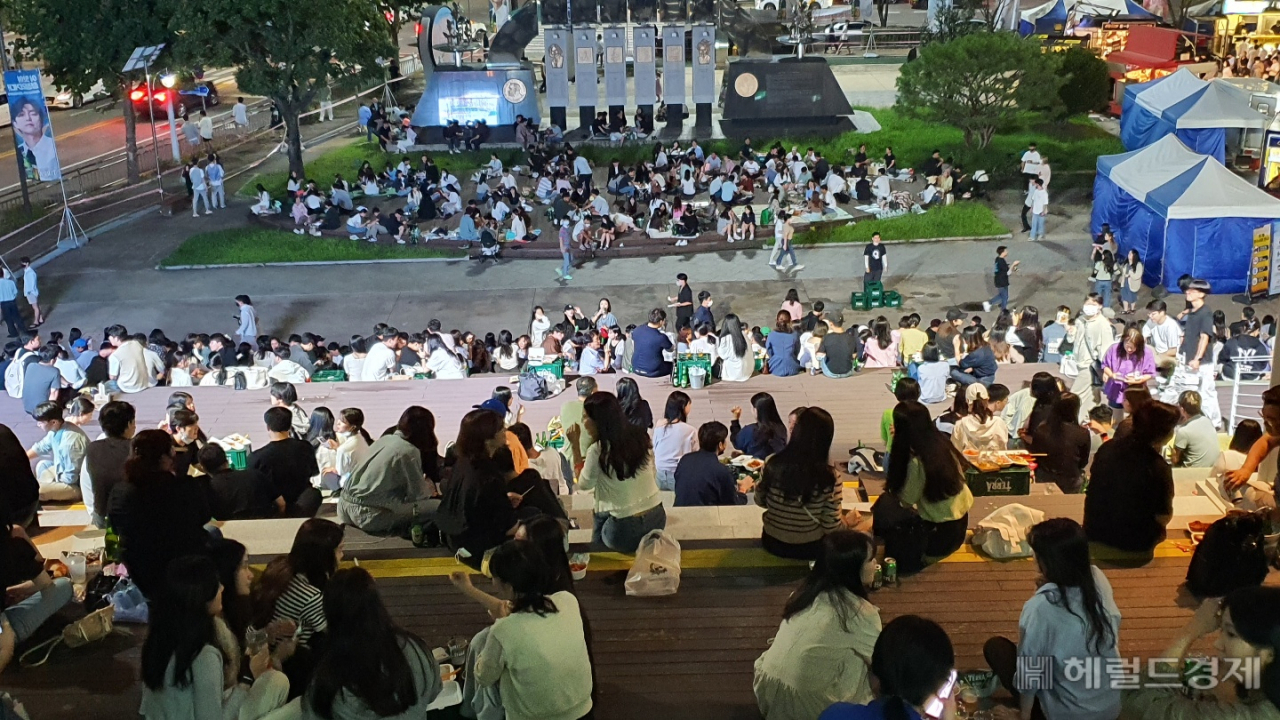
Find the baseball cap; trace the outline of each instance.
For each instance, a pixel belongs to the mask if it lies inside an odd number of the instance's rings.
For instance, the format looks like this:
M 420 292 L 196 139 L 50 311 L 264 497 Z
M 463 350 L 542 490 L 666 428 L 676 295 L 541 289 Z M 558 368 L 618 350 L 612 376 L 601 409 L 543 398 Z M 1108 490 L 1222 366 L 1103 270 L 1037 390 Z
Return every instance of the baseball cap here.
M 948 321 L 953 321 L 963 319 L 966 313 L 958 308 L 953 308 L 947 311 L 946 316 Z
M 88 348 L 88 342 L 85 338 L 80 338 L 72 343 L 72 347 L 79 350 L 83 350 Z

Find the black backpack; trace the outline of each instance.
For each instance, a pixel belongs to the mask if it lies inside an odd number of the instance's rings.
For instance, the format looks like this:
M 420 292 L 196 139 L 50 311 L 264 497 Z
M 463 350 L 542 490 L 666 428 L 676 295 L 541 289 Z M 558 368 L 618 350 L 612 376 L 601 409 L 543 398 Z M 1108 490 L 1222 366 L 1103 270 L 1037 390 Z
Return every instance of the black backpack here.
M 1268 573 L 1268 565 L 1263 544 L 1269 524 L 1264 511 L 1249 513 L 1241 511 L 1231 511 L 1224 517 L 1214 522 L 1206 531 L 1202 540 L 1196 548 L 1187 570 L 1186 585 L 1189 592 L 1198 598 L 1221 597 L 1238 588 L 1261 585 Z
M 546 399 L 553 395 L 546 378 L 535 372 L 526 371 L 520 375 L 518 383 L 518 396 L 524 401 L 534 401 Z

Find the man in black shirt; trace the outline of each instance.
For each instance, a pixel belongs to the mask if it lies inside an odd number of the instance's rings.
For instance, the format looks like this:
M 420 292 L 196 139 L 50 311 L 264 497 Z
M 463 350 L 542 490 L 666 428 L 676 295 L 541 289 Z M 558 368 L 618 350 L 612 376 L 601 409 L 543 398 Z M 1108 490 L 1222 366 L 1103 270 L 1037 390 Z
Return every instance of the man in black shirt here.
M 755 153 L 751 145 L 751 141 L 750 137 L 744 138 L 744 143 L 740 151 L 740 160 L 745 162 L 748 159 L 755 159 Z
M 1009 274 L 1015 270 L 1021 261 L 1008 262 L 1007 257 L 1008 246 L 998 246 L 996 250 L 996 258 L 994 264 L 994 285 L 996 289 L 996 294 L 990 300 L 983 303 L 984 311 L 990 312 L 992 307 L 998 304 L 1002 310 L 1006 309 L 1009 301 Z
M 1214 334 L 1212 311 L 1205 303 L 1206 295 L 1212 292 L 1210 282 L 1197 278 L 1189 281 L 1184 291 L 1190 311 L 1185 315 L 1183 340 L 1178 349 L 1179 358 L 1186 374 L 1198 376 L 1203 412 L 1216 426 L 1220 424 L 1221 412 L 1217 397 L 1214 375 L 1214 366 L 1211 351 Z
M 825 302 L 818 300 L 813 303 L 811 312 L 803 317 L 800 322 L 801 331 L 811 333 L 817 325 L 823 321 L 823 316 L 825 308 Z
M 255 470 L 234 470 L 230 466 L 224 449 L 216 443 L 209 443 L 199 450 L 198 460 L 207 474 L 200 479 L 207 484 L 210 509 L 214 518 L 218 520 L 253 519 L 270 517 L 277 514 L 267 481 L 261 473 Z
M 886 248 L 882 245 L 880 232 L 872 234 L 871 243 L 867 245 L 864 251 L 864 293 L 868 284 L 872 282 L 881 282 L 883 272 L 887 266 L 886 260 L 887 252 Z
M 843 314 L 837 310 L 829 315 L 826 320 L 829 330 L 820 343 L 817 354 L 824 375 L 833 378 L 847 378 L 854 373 L 854 359 L 862 352 L 861 343 L 857 335 L 843 331 Z
M 1231 326 L 1231 338 L 1226 342 L 1218 359 L 1222 366 L 1222 376 L 1234 380 L 1238 369 L 1241 373 L 1240 380 L 1258 380 L 1265 372 L 1271 353 L 1258 337 L 1246 331 L 1249 325 L 1236 323 Z
M 715 320 L 711 309 L 713 302 L 710 291 L 703 290 L 699 292 L 698 297 L 699 304 L 694 313 L 692 324 L 693 329 L 701 328 L 705 325 L 715 328 Z
M 260 472 L 266 478 L 268 490 L 281 514 L 297 517 L 310 517 L 315 515 L 321 500 L 319 491 L 312 486 L 311 478 L 319 474 L 314 450 L 308 442 L 291 438 L 292 413 L 284 407 L 272 407 L 265 412 L 264 419 L 270 440 L 267 445 L 252 452 L 248 459 L 247 468 Z
M 726 449 L 728 430 L 721 422 L 712 421 L 704 424 L 698 429 L 699 451 L 688 453 L 682 457 L 675 471 L 675 507 L 698 506 L 745 505 L 747 500 L 745 493 L 751 489 L 750 478 L 736 480 L 734 471 L 719 461 L 719 457 Z
M 694 312 L 693 301 L 693 293 L 688 283 L 688 276 L 684 273 L 679 273 L 676 278 L 678 291 L 676 296 L 668 297 L 669 307 L 675 308 L 676 314 L 676 331 L 689 326 L 692 320 Z

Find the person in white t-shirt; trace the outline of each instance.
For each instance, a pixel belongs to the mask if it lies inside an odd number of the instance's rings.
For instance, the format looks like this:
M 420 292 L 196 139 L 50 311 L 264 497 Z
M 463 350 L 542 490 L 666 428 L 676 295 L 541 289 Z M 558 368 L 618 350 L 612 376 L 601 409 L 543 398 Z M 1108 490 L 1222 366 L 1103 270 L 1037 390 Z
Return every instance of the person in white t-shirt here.
M 877 202 L 883 201 L 887 201 L 891 195 L 891 187 L 889 179 L 884 168 L 881 168 L 877 177 L 872 185 L 872 192 Z
M 1038 177 L 1032 181 L 1033 188 L 1029 196 L 1031 221 L 1029 239 L 1033 241 L 1045 239 L 1045 225 L 1047 217 L 1049 198 L 1041 180 Z
M 1144 341 L 1154 354 L 1157 368 L 1165 375 L 1176 366 L 1178 349 L 1182 341 L 1183 333 L 1181 325 L 1175 319 L 1167 316 L 1167 304 L 1163 300 L 1155 299 L 1147 304 L 1148 318 L 1142 329 Z M 1163 377 L 1158 382 L 1162 384 L 1168 380 Z
M 385 328 L 378 337 L 379 341 L 370 348 L 361 369 L 361 376 L 359 380 L 370 382 L 389 380 L 396 372 L 398 366 L 397 353 L 402 346 L 398 337 L 398 331 L 394 328 Z
M 1042 159 L 1035 143 L 1030 143 L 1027 150 L 1022 155 L 1020 161 L 1020 171 L 1027 180 L 1030 181 L 1038 176 Z
M 145 336 L 138 335 L 130 336 L 125 328 L 117 325 L 108 330 L 108 340 L 117 348 L 108 359 L 108 375 L 119 391 L 127 393 L 136 393 L 154 386 L 164 371 L 163 363 L 156 354 L 145 347 Z
M 571 491 L 564 472 L 565 462 L 564 456 L 554 448 L 541 448 L 534 443 L 531 429 L 521 421 L 509 426 L 508 431 L 519 440 L 526 452 L 530 468 L 536 470 L 541 477 L 548 482 L 553 492 L 558 495 L 569 495 Z

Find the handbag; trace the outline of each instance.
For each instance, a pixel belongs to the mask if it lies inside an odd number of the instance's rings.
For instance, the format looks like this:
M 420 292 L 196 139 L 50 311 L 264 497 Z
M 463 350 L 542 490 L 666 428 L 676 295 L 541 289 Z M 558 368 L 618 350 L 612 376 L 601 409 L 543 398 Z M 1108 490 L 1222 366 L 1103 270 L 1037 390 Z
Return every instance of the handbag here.
M 108 605 L 89 614 L 64 627 L 61 634 L 26 651 L 20 658 L 20 664 L 24 667 L 35 667 L 44 664 L 60 642 L 71 648 L 78 648 L 99 641 L 114 632 L 114 606 Z M 27 659 L 43 649 L 43 655 L 37 660 L 31 661 Z

